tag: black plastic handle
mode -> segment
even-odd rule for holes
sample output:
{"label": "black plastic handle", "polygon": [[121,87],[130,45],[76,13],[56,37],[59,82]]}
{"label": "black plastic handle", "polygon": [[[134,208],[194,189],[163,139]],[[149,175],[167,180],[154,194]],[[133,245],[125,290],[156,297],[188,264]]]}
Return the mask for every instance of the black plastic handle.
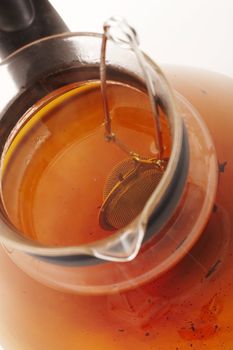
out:
{"label": "black plastic handle", "polygon": [[33,4],[31,0],[0,0],[0,30],[8,32],[16,31],[21,30],[26,28],[33,22],[35,14]]}
{"label": "black plastic handle", "polygon": [[3,59],[21,47],[40,38],[69,31],[67,26],[52,6],[47,0],[0,0],[0,57]]}

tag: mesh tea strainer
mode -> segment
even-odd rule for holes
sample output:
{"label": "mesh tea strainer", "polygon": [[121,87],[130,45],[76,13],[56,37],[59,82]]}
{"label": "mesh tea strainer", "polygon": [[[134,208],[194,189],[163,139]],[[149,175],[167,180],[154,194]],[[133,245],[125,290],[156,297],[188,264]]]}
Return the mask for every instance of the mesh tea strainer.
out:
{"label": "mesh tea strainer", "polygon": [[[158,104],[158,100],[151,77],[148,73],[144,57],[138,46],[139,42],[135,30],[127,24],[125,20],[118,18],[112,18],[104,24],[104,32],[102,41],[101,60],[100,69],[101,85],[104,113],[105,135],[106,141],[116,143],[129,157],[117,164],[109,175],[104,186],[103,203],[100,210],[99,221],[101,227],[107,230],[121,229],[132,221],[141,211],[152,193],[159,183],[166,168],[167,160],[163,159],[163,142]],[[146,159],[132,151],[118,139],[117,135],[112,131],[111,120],[108,104],[107,95],[106,72],[106,47],[107,39],[109,39],[125,48],[133,51],[143,72],[154,118],[155,134],[155,143],[157,147],[157,158]]]}

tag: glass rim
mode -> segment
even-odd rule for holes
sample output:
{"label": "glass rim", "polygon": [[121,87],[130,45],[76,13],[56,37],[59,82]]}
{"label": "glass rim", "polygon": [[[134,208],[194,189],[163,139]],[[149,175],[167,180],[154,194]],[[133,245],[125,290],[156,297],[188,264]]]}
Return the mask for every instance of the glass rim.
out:
{"label": "glass rim", "polygon": [[[172,119],[173,131],[173,135],[171,153],[167,168],[162,177],[160,182],[148,200],[143,210],[134,221],[122,229],[117,231],[109,237],[91,243],[75,246],[57,247],[43,246],[36,242],[25,238],[16,230],[14,230],[0,219],[0,225],[1,231],[6,231],[10,235],[5,235],[1,234],[1,241],[11,247],[25,252],[30,254],[48,257],[59,257],[78,255],[87,255],[102,259],[103,257],[101,250],[110,244],[122,241],[123,237],[127,230],[137,236],[137,241],[133,252],[122,258],[113,259],[109,258],[110,261],[128,261],[133,259],[139,251],[143,241],[145,232],[145,224],[152,213],[161,200],[173,178],[176,169],[178,165],[182,146],[183,134],[183,125],[181,117],[177,111],[175,99],[171,87],[162,71],[159,67],[150,57],[143,53],[147,62],[154,72],[159,75],[166,87],[168,101],[171,107],[173,120]],[[61,40],[71,38],[83,37],[101,39],[104,34],[92,32],[65,32],[67,33],[58,34],[39,39],[20,48],[0,62],[0,67],[6,64],[31,48],[52,40]],[[16,240],[9,238],[12,232],[21,236]],[[106,255],[105,260],[109,259]]]}

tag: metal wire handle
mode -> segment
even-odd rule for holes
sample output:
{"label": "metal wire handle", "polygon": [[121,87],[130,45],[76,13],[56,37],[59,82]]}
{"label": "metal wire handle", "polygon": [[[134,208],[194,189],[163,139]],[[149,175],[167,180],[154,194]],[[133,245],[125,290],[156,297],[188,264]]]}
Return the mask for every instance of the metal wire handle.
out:
{"label": "metal wire handle", "polygon": [[132,50],[135,54],[144,76],[148,92],[148,94],[154,119],[155,129],[155,143],[158,150],[158,159],[161,160],[163,155],[163,144],[160,120],[157,100],[153,82],[148,72],[144,56],[139,47],[139,43],[138,36],[134,28],[133,28],[123,19],[119,17],[112,17],[105,22],[103,27],[104,31],[103,35],[101,51],[100,74],[101,86],[101,90],[103,102],[104,113],[105,135],[106,140],[115,142],[122,150],[140,162],[144,159],[132,151],[116,137],[112,130],[107,95],[106,68],[106,52],[107,40],[109,39],[124,48]]}

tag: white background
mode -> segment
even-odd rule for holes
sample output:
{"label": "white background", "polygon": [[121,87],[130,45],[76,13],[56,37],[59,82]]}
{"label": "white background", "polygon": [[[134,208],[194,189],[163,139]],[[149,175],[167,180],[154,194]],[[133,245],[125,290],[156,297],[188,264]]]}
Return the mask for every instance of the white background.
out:
{"label": "white background", "polygon": [[128,21],[138,32],[141,44],[141,48],[153,58],[158,64],[165,63],[169,63],[201,67],[207,69],[216,71],[233,77],[233,0],[49,0],[61,15],[66,23],[72,31],[90,31],[101,32],[103,22],[113,15],[120,15],[125,17]]}

